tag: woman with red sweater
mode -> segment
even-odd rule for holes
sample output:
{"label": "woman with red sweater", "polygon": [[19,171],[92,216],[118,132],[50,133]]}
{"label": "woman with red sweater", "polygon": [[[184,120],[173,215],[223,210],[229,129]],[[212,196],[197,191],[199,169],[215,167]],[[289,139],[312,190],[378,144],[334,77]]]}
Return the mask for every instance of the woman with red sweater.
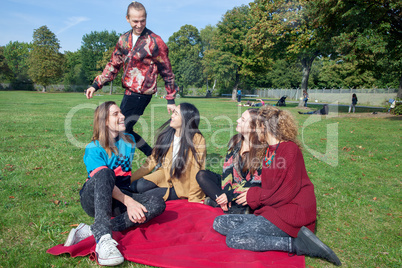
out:
{"label": "woman with red sweater", "polygon": [[267,106],[260,109],[256,132],[260,141],[265,144],[264,148],[253,148],[260,151],[256,154],[262,159],[261,187],[252,187],[237,197],[237,204],[248,204],[255,214],[243,215],[223,215],[216,218],[213,226],[216,231],[227,236],[226,242],[229,247],[256,251],[267,251],[271,250],[284,251],[300,255],[323,258],[337,265],[342,265],[334,252],[314,235],[316,220],[316,201],[314,191],[314,187],[307,174],[300,145],[297,139],[297,125],[290,113],[271,106]]}

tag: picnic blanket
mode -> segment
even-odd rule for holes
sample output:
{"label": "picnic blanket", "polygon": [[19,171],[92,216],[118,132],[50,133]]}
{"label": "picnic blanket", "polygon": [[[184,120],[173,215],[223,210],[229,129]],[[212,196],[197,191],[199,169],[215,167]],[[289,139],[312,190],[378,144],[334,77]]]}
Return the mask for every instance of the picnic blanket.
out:
{"label": "picnic blanket", "polygon": [[[159,267],[207,267],[211,268],[218,267],[242,268],[273,267],[277,268],[286,267],[305,267],[304,256],[290,256],[285,252],[270,251],[266,252],[255,252],[230,248],[226,245],[224,236],[216,232],[212,227],[215,217],[223,214],[221,208],[214,208],[201,204],[188,202],[184,200],[166,201],[166,209],[162,214],[151,221],[139,227],[120,232],[113,232],[113,237],[119,244],[118,248],[126,260],[147,265]],[[66,248],[61,244],[46,250],[49,254],[57,255],[68,253],[73,257],[90,255],[90,258],[94,259],[95,241],[93,235],[77,244]]]}

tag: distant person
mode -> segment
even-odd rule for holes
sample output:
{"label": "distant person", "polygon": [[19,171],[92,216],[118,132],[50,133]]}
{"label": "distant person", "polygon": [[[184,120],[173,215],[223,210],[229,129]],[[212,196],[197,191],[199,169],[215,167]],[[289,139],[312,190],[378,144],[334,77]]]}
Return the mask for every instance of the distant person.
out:
{"label": "distant person", "polygon": [[307,90],[303,90],[303,95],[304,107],[307,107],[307,103],[309,99],[309,93],[308,95]]}
{"label": "distant person", "polygon": [[396,100],[394,99],[389,99],[390,106],[388,110],[388,113],[390,113],[390,111],[396,107]]}
{"label": "distant person", "polygon": [[261,99],[255,99],[260,102],[257,103],[253,102],[252,102],[248,100],[246,104],[245,104],[242,106],[249,107],[261,107],[265,105],[265,102]]}
{"label": "distant person", "polygon": [[318,110],[309,112],[303,113],[299,111],[298,113],[301,114],[312,114],[323,115],[327,115],[329,112],[329,108],[328,104],[324,104],[322,108]]}
{"label": "distant person", "polygon": [[350,107],[349,105],[349,109],[348,113],[350,113],[353,108],[353,113],[355,113],[355,107],[358,101],[356,94],[353,94],[352,97],[352,101]]}
{"label": "distant person", "polygon": [[217,174],[208,170],[202,170],[197,173],[197,181],[205,193],[209,197],[205,199],[204,204],[214,207],[221,207],[225,213],[234,214],[245,214],[250,212],[249,207],[244,204],[237,204],[236,201],[239,195],[251,187],[256,186],[260,186],[261,182],[261,170],[259,162],[251,161],[256,156],[252,154],[251,148],[259,144],[258,139],[255,133],[258,109],[250,108],[243,113],[241,117],[237,120],[237,125],[236,130],[238,133],[231,138],[228,144],[228,150],[223,167],[222,174]]}
{"label": "distant person", "polygon": [[253,214],[243,215],[222,215],[215,218],[213,225],[214,230],[225,236],[227,246],[233,248],[260,252],[267,251],[282,251],[300,255],[323,258],[337,265],[342,264],[334,252],[313,233],[315,229],[317,216],[316,199],[314,191],[314,186],[308,176],[300,147],[300,143],[297,139],[298,126],[290,113],[271,106],[265,106],[259,110],[258,115],[256,131],[259,141],[266,146],[253,146],[250,150],[258,150],[256,161],[262,162],[261,186],[251,187],[239,195],[236,200],[236,204],[247,204],[253,210]]}
{"label": "distant person", "polygon": [[88,175],[87,179],[80,192],[80,199],[82,208],[89,216],[94,217],[94,222],[91,226],[81,223],[70,231],[64,246],[71,246],[93,235],[96,242],[95,252],[96,260],[100,265],[113,266],[123,262],[124,258],[117,248],[117,243],[112,237],[112,231],[123,231],[131,227],[138,226],[161,214],[165,208],[165,203],[161,197],[134,194],[129,191],[131,166],[135,148],[134,137],[130,134],[125,133],[124,116],[115,102],[109,101],[98,106],[95,112],[93,126],[93,134],[92,141],[85,147],[84,161]]}
{"label": "distant person", "polygon": [[261,102],[257,103],[253,103],[252,106],[253,107],[261,107],[265,105],[265,103],[262,99],[258,99],[256,100]]}
{"label": "distant person", "polygon": [[175,95],[178,90],[172,70],[170,61],[168,57],[168,48],[161,38],[146,27],[147,14],[144,6],[140,3],[135,1],[130,3],[127,9],[126,19],[132,28],[131,30],[120,36],[109,62],[106,66],[102,74],[96,77],[91,87],[87,89],[86,95],[88,99],[92,98],[95,91],[103,87],[104,84],[115,79],[121,68],[124,72],[122,78],[122,85],[125,90],[125,94],[120,106],[123,114],[126,118],[125,122],[127,131],[134,136],[138,147],[144,154],[148,156],[152,153],[152,149],[142,138],[142,137],[133,131],[133,127],[140,117],[151,100],[152,96],[157,90],[157,78],[159,73],[165,82],[167,109],[169,113],[174,111],[175,107]]}
{"label": "distant person", "polygon": [[242,94],[241,89],[238,89],[237,92],[237,101],[239,106],[241,106],[241,100]]}
{"label": "distant person", "polygon": [[204,199],[205,195],[201,188],[196,181],[196,175],[198,171],[205,168],[206,150],[205,140],[199,129],[200,117],[198,109],[193,105],[189,103],[182,103],[175,108],[170,120],[163,124],[159,131],[152,154],[148,157],[146,161],[139,169],[132,173],[131,182],[131,189],[135,192],[143,193],[149,195],[161,197],[166,201],[180,199],[186,199],[190,202],[200,202]]}

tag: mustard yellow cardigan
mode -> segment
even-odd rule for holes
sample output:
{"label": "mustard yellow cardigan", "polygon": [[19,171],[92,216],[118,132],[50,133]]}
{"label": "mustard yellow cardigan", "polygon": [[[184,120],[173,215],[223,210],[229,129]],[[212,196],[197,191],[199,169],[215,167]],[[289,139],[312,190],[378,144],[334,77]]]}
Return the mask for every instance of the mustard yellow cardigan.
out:
{"label": "mustard yellow cardigan", "polygon": [[196,175],[199,170],[205,169],[206,147],[205,140],[203,136],[199,134],[194,134],[193,143],[199,160],[202,166],[199,166],[191,151],[189,151],[185,169],[180,178],[171,177],[170,172],[172,165],[172,156],[173,148],[172,143],[162,163],[160,168],[150,174],[157,164],[156,160],[152,155],[148,157],[146,161],[139,169],[132,173],[131,182],[143,178],[154,183],[159,187],[169,188],[164,197],[164,201],[168,198],[171,187],[174,187],[177,196],[182,199],[185,198],[190,202],[200,202],[206,197],[196,180]]}

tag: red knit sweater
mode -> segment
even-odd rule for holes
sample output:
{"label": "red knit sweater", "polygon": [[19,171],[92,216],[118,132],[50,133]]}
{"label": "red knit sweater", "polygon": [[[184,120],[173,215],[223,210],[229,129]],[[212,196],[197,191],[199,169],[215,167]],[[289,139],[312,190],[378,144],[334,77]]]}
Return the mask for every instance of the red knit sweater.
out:
{"label": "red knit sweater", "polygon": [[[291,236],[296,237],[298,232],[302,226],[305,226],[314,232],[316,219],[316,200],[314,192],[314,187],[307,174],[302,153],[296,144],[292,142],[282,142],[279,146],[272,164],[268,168],[263,165],[261,180],[261,187],[251,187],[247,194],[247,204],[254,210],[254,214],[263,216],[282,230]],[[268,147],[271,154],[275,151],[276,145]]]}

